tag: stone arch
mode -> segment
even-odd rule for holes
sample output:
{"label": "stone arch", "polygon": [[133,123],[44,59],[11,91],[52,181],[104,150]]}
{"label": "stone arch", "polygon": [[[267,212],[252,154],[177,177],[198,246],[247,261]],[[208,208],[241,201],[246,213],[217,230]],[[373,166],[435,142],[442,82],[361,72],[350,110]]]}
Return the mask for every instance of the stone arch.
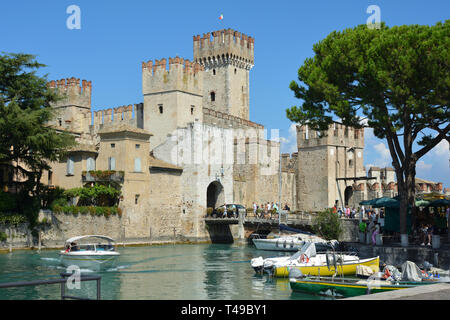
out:
{"label": "stone arch", "polygon": [[206,206],[209,207],[216,208],[221,205],[225,204],[224,188],[222,184],[218,181],[213,181],[208,185],[207,190],[207,201]]}

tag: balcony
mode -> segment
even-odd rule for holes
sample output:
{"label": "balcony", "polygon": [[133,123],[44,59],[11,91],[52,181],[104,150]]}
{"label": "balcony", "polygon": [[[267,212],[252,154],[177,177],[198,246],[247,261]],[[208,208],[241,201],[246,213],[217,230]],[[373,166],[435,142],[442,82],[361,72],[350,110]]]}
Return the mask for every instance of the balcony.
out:
{"label": "balcony", "polygon": [[88,182],[108,182],[112,181],[120,183],[124,183],[124,171],[117,171],[110,170],[106,171],[83,171],[82,174],[82,179],[83,183]]}

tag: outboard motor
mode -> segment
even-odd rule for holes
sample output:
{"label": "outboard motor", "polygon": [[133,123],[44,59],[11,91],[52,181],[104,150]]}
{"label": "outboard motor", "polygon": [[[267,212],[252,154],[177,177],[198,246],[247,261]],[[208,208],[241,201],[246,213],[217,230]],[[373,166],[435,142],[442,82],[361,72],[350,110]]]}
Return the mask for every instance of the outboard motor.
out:
{"label": "outboard motor", "polygon": [[289,268],[289,272],[288,277],[289,279],[293,278],[295,279],[302,278],[304,276],[302,272],[300,272],[302,271],[296,268]]}

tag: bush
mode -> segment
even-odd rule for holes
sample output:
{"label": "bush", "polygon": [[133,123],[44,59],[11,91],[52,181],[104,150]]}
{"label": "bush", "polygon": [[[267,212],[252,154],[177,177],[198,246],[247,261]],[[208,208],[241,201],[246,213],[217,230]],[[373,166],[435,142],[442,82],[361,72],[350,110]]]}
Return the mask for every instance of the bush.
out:
{"label": "bush", "polygon": [[318,213],[316,217],[314,217],[312,227],[315,233],[327,240],[338,240],[342,232],[341,220],[337,214],[333,213],[332,209],[326,209],[325,211]]}
{"label": "bush", "polygon": [[0,232],[0,242],[5,242],[7,239],[7,234],[4,232]]}
{"label": "bush", "polygon": [[0,213],[7,213],[11,212],[16,211],[16,197],[12,194],[5,192],[0,192]]}
{"label": "bush", "polygon": [[213,212],[213,208],[212,207],[208,207],[206,210],[206,212],[207,216],[211,216]]}

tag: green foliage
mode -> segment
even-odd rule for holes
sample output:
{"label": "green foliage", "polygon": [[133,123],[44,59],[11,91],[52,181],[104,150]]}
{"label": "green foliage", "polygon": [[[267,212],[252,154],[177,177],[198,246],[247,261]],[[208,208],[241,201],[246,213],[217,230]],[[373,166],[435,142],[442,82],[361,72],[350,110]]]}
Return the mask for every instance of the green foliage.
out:
{"label": "green foliage", "polygon": [[0,224],[7,225],[17,225],[23,223],[25,223],[27,220],[25,216],[17,214],[4,214],[0,215]]}
{"label": "green foliage", "polygon": [[211,216],[213,212],[213,208],[212,207],[208,207],[206,210],[207,216]]}
{"label": "green foliage", "polygon": [[340,32],[333,31],[324,39],[313,46],[314,57],[306,59],[298,71],[298,83],[292,80],[290,87],[296,97],[304,102],[299,106],[294,106],[286,110],[287,117],[292,121],[304,125],[308,125],[311,130],[327,131],[337,116],[344,125],[363,128],[362,118],[367,120],[367,125],[373,129],[375,136],[386,139],[396,174],[400,197],[401,233],[406,233],[406,217],[408,203],[414,203],[415,183],[415,169],[417,161],[441,141],[445,139],[450,140],[450,109],[449,105],[450,63],[450,20],[434,25],[409,25],[388,27],[383,23],[380,29],[369,29],[365,24]]}
{"label": "green foliage", "polygon": [[56,90],[49,88],[45,77],[38,76],[38,69],[45,66],[35,61],[35,56],[27,54],[0,54],[0,163],[8,170],[12,171],[16,177],[21,177],[12,182],[22,192],[17,203],[17,211],[28,218],[31,228],[36,221],[40,207],[41,185],[40,181],[43,171],[50,169],[49,162],[58,161],[66,150],[75,144],[75,138],[68,133],[58,132],[52,127],[47,125],[55,116],[55,109],[50,105],[60,99]]}
{"label": "green foliage", "polygon": [[15,211],[16,209],[17,204],[16,203],[16,198],[13,194],[5,192],[0,192],[0,213],[7,213]]}
{"label": "green foliage", "polygon": [[62,206],[56,205],[53,210],[54,214],[59,214],[63,213],[68,215],[71,214],[76,217],[80,214],[85,215],[89,214],[92,216],[104,216],[108,218],[113,215],[118,215],[120,218],[122,215],[122,210],[119,208],[114,206],[110,207],[108,206],[104,207],[100,206]]}
{"label": "green foliage", "polygon": [[324,211],[319,213],[314,217],[312,227],[315,233],[327,240],[338,240],[342,232],[341,220],[339,218],[337,214],[333,213],[332,209],[327,209]]}
{"label": "green foliage", "polygon": [[79,199],[78,204],[82,206],[96,205],[97,206],[111,206],[116,204],[121,193],[118,189],[111,187],[99,184],[95,184],[94,186],[90,186],[70,189],[65,191],[64,194],[66,197],[71,198],[78,197]]}
{"label": "green foliage", "polygon": [[4,232],[0,232],[0,242],[5,242],[7,239],[8,238],[6,233]]}
{"label": "green foliage", "polygon": [[43,186],[42,189],[41,197],[42,203],[42,208],[50,208],[55,204],[67,204],[67,198],[64,194],[65,190],[63,188],[59,187],[50,188],[47,186]]}

